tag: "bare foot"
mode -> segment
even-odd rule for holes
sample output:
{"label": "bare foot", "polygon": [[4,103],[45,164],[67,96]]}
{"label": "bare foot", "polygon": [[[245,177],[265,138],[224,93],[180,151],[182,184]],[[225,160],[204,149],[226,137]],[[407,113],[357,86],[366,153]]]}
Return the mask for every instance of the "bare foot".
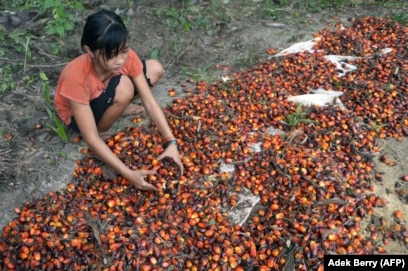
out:
{"label": "bare foot", "polygon": [[141,106],[134,104],[129,104],[122,114],[122,116],[138,114],[144,111],[145,110],[143,106]]}

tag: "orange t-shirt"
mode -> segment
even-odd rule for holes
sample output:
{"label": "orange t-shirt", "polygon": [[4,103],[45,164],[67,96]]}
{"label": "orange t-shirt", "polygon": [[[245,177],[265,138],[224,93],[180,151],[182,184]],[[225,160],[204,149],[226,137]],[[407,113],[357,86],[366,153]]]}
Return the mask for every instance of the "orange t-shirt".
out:
{"label": "orange t-shirt", "polygon": [[[105,83],[100,80],[93,66],[92,60],[90,54],[83,54],[70,62],[65,66],[60,75],[57,86],[54,101],[58,114],[64,124],[69,125],[73,114],[69,102],[71,100],[83,104],[90,104],[90,102],[101,95],[101,94],[107,86],[109,79]],[[143,66],[141,61],[137,55],[133,50],[129,50],[129,54],[127,60],[119,73],[134,78],[143,72]]]}

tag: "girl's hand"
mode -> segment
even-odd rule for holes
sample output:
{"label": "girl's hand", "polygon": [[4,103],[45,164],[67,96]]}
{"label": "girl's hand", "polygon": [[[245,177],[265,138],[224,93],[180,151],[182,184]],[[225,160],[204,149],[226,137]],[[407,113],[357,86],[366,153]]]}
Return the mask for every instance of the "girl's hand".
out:
{"label": "girl's hand", "polygon": [[146,175],[156,174],[158,173],[154,170],[130,170],[129,168],[130,172],[124,176],[127,179],[134,185],[136,189],[145,190],[149,190],[158,191],[158,189],[153,185],[145,181],[144,179]]}
{"label": "girl's hand", "polygon": [[181,161],[180,155],[179,154],[178,149],[176,144],[171,144],[167,146],[167,147],[164,151],[164,152],[159,155],[157,159],[160,160],[166,157],[172,158],[174,161],[179,167],[181,171],[181,175],[183,175],[184,171],[184,167]]}

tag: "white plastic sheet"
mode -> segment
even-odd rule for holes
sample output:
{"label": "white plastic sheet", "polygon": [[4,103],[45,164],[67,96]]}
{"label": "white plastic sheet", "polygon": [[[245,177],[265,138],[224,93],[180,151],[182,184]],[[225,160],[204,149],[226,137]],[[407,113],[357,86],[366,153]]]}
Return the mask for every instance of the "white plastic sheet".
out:
{"label": "white plastic sheet", "polygon": [[320,37],[317,37],[313,39],[308,41],[301,42],[294,44],[288,48],[283,50],[275,55],[276,56],[284,56],[290,54],[302,52],[306,51],[310,52],[314,52],[314,49],[313,49],[317,42],[320,41]]}

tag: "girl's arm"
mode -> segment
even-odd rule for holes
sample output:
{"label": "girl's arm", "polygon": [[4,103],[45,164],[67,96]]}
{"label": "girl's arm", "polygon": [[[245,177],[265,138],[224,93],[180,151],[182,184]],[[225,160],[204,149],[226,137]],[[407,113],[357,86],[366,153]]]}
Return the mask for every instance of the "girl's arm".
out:
{"label": "girl's arm", "polygon": [[111,150],[100,137],[98,133],[94,117],[92,112],[90,106],[72,101],[69,102],[75,119],[82,136],[89,147],[101,160],[115,170],[126,179],[130,181],[136,188],[146,190],[157,190],[154,186],[144,181],[143,176],[150,174],[155,174],[155,171],[151,170],[132,170],[125,165],[117,156],[115,156]]}
{"label": "girl's arm", "polygon": [[[132,79],[141,100],[147,112],[157,127],[165,142],[176,139],[173,134],[170,128],[161,108],[158,104],[151,91],[147,83],[143,73]],[[158,158],[159,160],[167,156],[172,158],[181,169],[181,175],[183,174],[184,168],[182,163],[178,152],[177,145],[170,144],[162,154]]]}

